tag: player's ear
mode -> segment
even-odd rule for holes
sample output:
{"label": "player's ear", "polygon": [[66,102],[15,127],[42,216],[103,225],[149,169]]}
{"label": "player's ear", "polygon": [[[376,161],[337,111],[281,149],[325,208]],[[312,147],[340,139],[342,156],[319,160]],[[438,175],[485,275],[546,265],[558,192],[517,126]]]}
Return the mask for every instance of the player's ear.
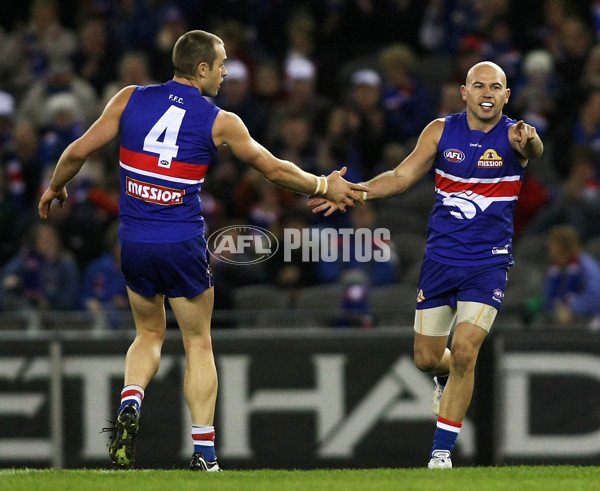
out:
{"label": "player's ear", "polygon": [[208,63],[204,62],[202,62],[198,64],[197,71],[197,76],[200,77],[205,77],[207,72],[209,68]]}

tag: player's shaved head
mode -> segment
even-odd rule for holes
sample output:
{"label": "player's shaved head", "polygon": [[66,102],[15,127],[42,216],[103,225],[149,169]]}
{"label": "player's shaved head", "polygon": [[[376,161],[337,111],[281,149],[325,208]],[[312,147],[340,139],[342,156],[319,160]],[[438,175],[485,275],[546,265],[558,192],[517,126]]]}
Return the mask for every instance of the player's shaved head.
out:
{"label": "player's shaved head", "polygon": [[172,60],[175,75],[189,79],[195,77],[197,68],[200,63],[205,62],[212,68],[214,62],[217,57],[216,44],[223,44],[223,41],[217,36],[211,33],[200,30],[193,30],[184,34],[177,40],[173,49]]}
{"label": "player's shaved head", "polygon": [[474,65],[467,73],[465,85],[467,86],[479,77],[484,74],[489,77],[491,75],[496,77],[502,84],[505,88],[507,85],[507,81],[505,73],[500,66],[492,62],[488,61],[484,61]]}

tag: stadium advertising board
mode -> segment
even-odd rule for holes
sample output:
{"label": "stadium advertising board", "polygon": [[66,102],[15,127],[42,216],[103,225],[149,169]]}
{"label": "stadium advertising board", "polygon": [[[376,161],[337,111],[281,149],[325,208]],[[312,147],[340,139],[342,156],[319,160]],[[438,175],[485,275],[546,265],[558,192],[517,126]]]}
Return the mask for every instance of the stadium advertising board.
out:
{"label": "stadium advertising board", "polygon": [[[430,410],[432,386],[430,378],[417,370],[412,363],[412,335],[395,331],[272,330],[267,331],[215,333],[214,340],[220,383],[216,420],[218,456],[228,468],[421,467],[428,458],[435,419]],[[537,335],[498,337],[488,345],[502,347],[484,354],[488,360],[497,352],[498,384],[480,380],[453,459],[459,465],[502,463],[594,463],[600,455],[600,423],[596,409],[600,398],[600,342],[590,335],[570,336],[567,344],[563,338],[546,334],[542,344]],[[107,467],[108,434],[101,431],[114,418],[123,375],[123,358],[130,340],[122,336],[112,339],[66,338],[56,341],[4,340],[0,346],[0,461],[2,466]],[[160,371],[146,391],[137,448],[138,466],[144,468],[184,468],[191,453],[190,423],[181,392],[185,361],[177,336],[167,336]],[[482,364],[479,371],[494,371],[494,364]],[[59,343],[60,354],[50,350]]]}

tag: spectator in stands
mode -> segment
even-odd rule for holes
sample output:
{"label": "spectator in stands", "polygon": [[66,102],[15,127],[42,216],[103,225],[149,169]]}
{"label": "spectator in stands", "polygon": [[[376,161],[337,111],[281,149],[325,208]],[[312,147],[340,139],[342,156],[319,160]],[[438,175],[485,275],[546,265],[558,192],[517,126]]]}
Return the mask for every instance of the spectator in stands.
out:
{"label": "spectator in stands", "polygon": [[110,328],[118,328],[122,321],[120,314],[128,311],[129,305],[124,277],[121,270],[120,253],[118,238],[118,224],[115,220],[105,235],[105,252],[99,257],[89,263],[84,272],[81,290],[80,305],[82,309],[100,315]]}
{"label": "spectator in stands", "polygon": [[173,48],[177,39],[187,31],[189,27],[187,22],[181,10],[176,6],[168,6],[159,20],[159,25],[153,47],[150,51],[150,62],[152,78],[159,80],[165,80],[170,78],[172,70],[172,63],[171,56]]}
{"label": "spectator in stands", "polygon": [[576,16],[571,16],[564,20],[560,30],[557,55],[555,55],[557,71],[562,78],[566,92],[571,87],[578,85],[582,77],[586,59],[593,44],[593,38],[588,23]]}
{"label": "spectator in stands", "polygon": [[119,51],[114,45],[113,41],[107,36],[107,28],[105,18],[98,16],[94,16],[83,21],[78,30],[78,48],[72,59],[75,72],[94,87],[97,96],[101,96],[105,86],[110,82],[116,78],[116,61],[119,55]]}
{"label": "spectator in stands", "polygon": [[254,77],[255,69],[257,61],[251,42],[251,37],[248,33],[247,26],[240,21],[225,14],[224,19],[218,22],[215,27],[215,34],[220,37],[228,48],[228,61],[238,60],[244,63],[248,70],[251,81]]}
{"label": "spectator in stands", "polygon": [[248,169],[239,180],[234,191],[234,199],[235,209],[237,216],[243,217],[244,223],[265,228],[269,228],[278,220],[285,209],[298,205],[302,199],[298,194],[282,189],[272,189],[259,172],[253,169]]}
{"label": "spectator in stands", "polygon": [[283,86],[282,75],[278,65],[273,59],[265,58],[258,61],[252,90],[257,99],[268,106],[270,112],[285,100],[286,95]]}
{"label": "spectator in stands", "polygon": [[[483,53],[486,60],[489,60],[503,66],[509,80],[516,78],[521,60],[521,51],[515,41],[511,24],[507,16],[500,14],[489,19],[486,23],[485,30],[486,36],[483,49]],[[487,3],[482,10],[485,11],[489,10]],[[506,0],[499,2],[507,4]]]}
{"label": "spectator in stands", "polygon": [[419,27],[419,37],[420,45],[430,53],[450,55],[456,53],[460,46],[462,39],[468,34],[474,31],[479,31],[478,27],[480,23],[479,14],[475,8],[474,2],[450,2],[443,0],[429,0],[425,9],[423,20]]}
{"label": "spectator in stands", "polygon": [[441,87],[439,93],[439,98],[436,117],[442,118],[455,113],[463,112],[466,108],[464,101],[462,99],[461,93],[454,82],[446,81]]}
{"label": "spectator in stands", "polygon": [[29,231],[22,249],[5,265],[0,274],[0,302],[3,309],[8,310],[34,309],[54,311],[63,310],[71,310],[77,308],[79,287],[79,271],[74,257],[68,250],[64,249],[56,228],[50,223],[35,222]]}
{"label": "spectator in stands", "polygon": [[46,114],[44,109],[50,97],[60,93],[71,94],[75,99],[86,128],[90,125],[98,115],[97,96],[93,86],[87,81],[74,73],[72,63],[65,59],[60,59],[52,62],[45,77],[34,82],[25,93],[18,110],[18,118],[32,121],[38,130],[44,129],[46,121]]}
{"label": "spectator in stands", "polygon": [[588,90],[600,89],[600,44],[596,44],[591,48],[585,63],[583,75],[581,81],[582,90]]}
{"label": "spectator in stands", "polygon": [[238,239],[240,235],[253,233],[251,229],[241,230],[240,224],[244,225],[246,220],[239,218],[232,218],[223,224],[222,234],[216,238],[220,241],[207,244],[211,253],[210,263],[212,275],[215,281],[215,309],[230,309],[234,307],[232,293],[236,288],[252,284],[263,284],[268,282],[268,276],[264,262],[256,262],[256,253],[252,247],[247,247],[242,250],[237,250]]}
{"label": "spectator in stands", "polygon": [[338,165],[349,166],[347,173],[352,179],[361,180],[365,174],[364,169],[361,168],[362,164],[362,159],[353,154],[355,142],[352,138],[352,134],[348,134],[335,137],[331,137],[319,143],[319,154],[316,163],[316,173],[326,175]]}
{"label": "spectator in stands", "polygon": [[575,229],[567,225],[560,225],[550,229],[548,246],[549,256],[551,264],[548,273],[546,285],[545,301],[546,311],[559,326],[567,326],[584,322],[593,330],[600,330],[600,263],[590,255],[581,250],[580,238]]}
{"label": "spectator in stands", "polygon": [[384,82],[382,97],[387,119],[387,138],[403,142],[417,137],[430,120],[433,114],[432,102],[429,95],[423,85],[418,79],[415,73],[416,60],[414,50],[405,44],[393,44],[383,50],[380,54],[380,60],[383,68]]}
{"label": "spectator in stands", "polygon": [[352,269],[344,272],[341,281],[344,287],[344,291],[341,304],[341,311],[340,315],[335,322],[337,327],[369,328],[374,326],[375,320],[372,312],[369,299],[370,295],[370,288],[368,275],[364,271],[357,269]]}
{"label": "spectator in stands", "polygon": [[[315,285],[318,281],[316,263],[305,259],[302,247],[290,247],[284,252],[286,238],[296,234],[301,238],[303,233],[319,232],[312,228],[310,222],[310,212],[304,207],[294,207],[286,210],[276,224],[270,229],[278,239],[281,249],[264,263],[269,275],[269,282],[289,292],[292,301],[299,290],[305,287]],[[285,258],[288,252],[290,257]]]}
{"label": "spectator in stands", "polygon": [[4,91],[0,91],[0,153],[4,153],[5,149],[12,138],[13,128],[13,120],[15,113],[15,100],[11,93]]}
{"label": "spectator in stands", "polygon": [[348,103],[343,116],[349,131],[348,137],[356,148],[360,167],[370,175],[374,166],[381,160],[382,152],[386,139],[386,113],[382,103],[382,81],[380,76],[375,70],[364,68],[354,72],[351,77],[351,84]]}
{"label": "spectator in stands", "polygon": [[275,137],[284,120],[291,115],[298,115],[307,121],[310,131],[310,137],[324,133],[332,104],[329,99],[318,94],[316,90],[317,74],[315,65],[310,59],[299,57],[293,57],[288,60],[284,68],[284,81],[287,99],[272,112],[267,138],[271,139]]}
{"label": "spectator in stands", "polygon": [[540,214],[544,212],[551,199],[550,188],[540,179],[532,173],[527,173],[524,178],[521,189],[521,193],[514,210],[514,237],[518,239],[526,230],[530,223]]}
{"label": "spectator in stands", "polygon": [[[600,88],[590,91],[585,101],[580,107],[578,119],[572,126],[572,144],[579,145],[589,146],[600,153]],[[597,172],[600,177],[600,162],[598,162]]]}
{"label": "spectator in stands", "polygon": [[561,94],[556,106],[560,109],[560,118],[570,118],[573,113],[573,108],[577,108],[581,102],[581,82],[587,58],[593,43],[593,38],[588,24],[578,17],[572,16],[563,21],[558,39],[558,47],[555,59],[556,72],[561,84]]}
{"label": "spectator in stands", "polygon": [[77,46],[77,38],[73,32],[61,24],[59,14],[59,3],[55,0],[35,0],[31,2],[30,16],[25,26],[15,28],[10,34],[3,50],[0,62],[9,74],[8,88],[20,97],[23,90],[29,87],[46,74],[50,65],[58,59],[67,59],[74,54]]}
{"label": "spectator in stands", "polygon": [[23,212],[12,198],[10,188],[11,186],[5,166],[0,166],[0,229],[2,232],[0,235],[0,267],[16,252],[19,234],[22,232],[21,228],[23,221]]}
{"label": "spectator in stands", "polygon": [[[209,230],[216,230],[222,226],[222,221],[227,217],[239,216],[237,205],[244,206],[244,200],[248,200],[245,204],[253,202],[256,197],[252,190],[252,184],[244,183],[246,170],[244,164],[238,160],[230,149],[226,147],[219,150],[215,160],[216,164],[211,171],[211,178],[203,185],[203,190],[206,194],[203,198],[203,207],[205,222]],[[236,202],[236,195],[241,186],[247,187],[247,192],[242,193],[246,198]],[[204,198],[208,198],[208,203]]]}
{"label": "spectator in stands", "polygon": [[[574,146],[588,146],[600,152],[600,88],[596,89],[592,89],[585,93],[584,99],[574,111],[575,113],[573,118],[565,116],[556,126],[553,131],[553,141],[554,145],[553,162],[557,175],[562,179],[566,179],[570,171],[570,160],[564,158],[565,152],[568,152]],[[562,117],[563,112],[561,108],[560,113]]]}
{"label": "spectator in stands", "polygon": [[300,10],[290,18],[287,24],[287,34],[288,48],[284,60],[284,65],[298,58],[313,59],[316,54],[316,46],[317,42],[316,37],[317,27],[314,19],[309,12]]}
{"label": "spectator in stands", "polygon": [[118,194],[120,190],[118,177],[108,174],[105,181],[95,182],[89,179],[89,175],[78,176],[71,185],[72,189],[70,196],[64,208],[53,210],[56,212],[50,219],[56,226],[64,243],[74,255],[80,270],[84,269],[91,261],[102,253],[104,247],[102,239],[109,225],[118,215]]}
{"label": "spectator in stands", "polygon": [[228,74],[216,99],[216,104],[223,109],[234,112],[240,116],[245,122],[252,135],[260,142],[264,142],[268,120],[268,110],[264,103],[257,100],[253,95],[251,91],[251,83],[249,71],[246,66],[242,61],[233,59],[227,62],[227,66]]}
{"label": "spectator in stands", "polygon": [[73,141],[78,138],[83,134],[84,130],[83,120],[78,102],[73,94],[69,93],[59,93],[48,98],[44,108],[38,108],[38,111],[46,113],[46,122],[44,126],[45,130],[42,135],[40,151],[40,157],[43,167],[53,167],[66,147]]}
{"label": "spectator in stands", "polygon": [[533,35],[532,44],[541,46],[549,51],[555,60],[560,57],[560,40],[563,24],[576,13],[572,3],[567,0],[544,0],[542,7],[542,18],[540,24],[532,27]]}
{"label": "spectator in stands", "polygon": [[37,135],[31,133],[29,138],[24,138],[24,131],[20,124],[15,125],[14,119],[15,111],[15,100],[11,94],[0,90],[0,231],[0,268],[18,249],[19,241],[32,217],[31,211],[33,202],[37,201],[39,178],[41,171],[37,157],[38,141]]}
{"label": "spectator in stands", "polygon": [[560,88],[554,73],[554,62],[550,53],[545,50],[532,50],[523,58],[522,73],[523,77],[516,85],[512,95],[511,103],[516,111],[520,118],[531,122],[542,137],[547,134],[553,116],[556,108],[556,102]]}
{"label": "spectator in stands", "polygon": [[274,119],[278,122],[278,127],[274,128],[273,139],[270,145],[284,158],[298,163],[301,168],[307,171],[312,171],[316,168],[317,154],[316,143],[317,141],[310,116],[301,111],[289,111],[285,110]]}
{"label": "spectator in stands", "polygon": [[148,85],[155,83],[150,74],[147,54],[140,51],[127,51],[121,57],[118,64],[118,78],[106,84],[103,89],[102,96],[103,106],[107,104],[110,99],[121,89],[129,85]]}
{"label": "spectator in stands", "polygon": [[23,208],[25,200],[25,182],[22,167],[19,161],[13,158],[14,150],[14,114],[15,104],[14,99],[10,93],[4,91],[0,91],[0,171],[3,175],[4,179],[6,198],[10,200],[17,209]]}
{"label": "spectator in stands", "polygon": [[42,180],[43,168],[40,150],[41,142],[33,124],[27,120],[21,120],[16,123],[14,130],[12,154],[10,156],[8,165],[11,165],[10,160],[17,162],[23,175],[25,186],[25,207],[23,211],[30,212],[37,201],[39,197],[40,187]]}
{"label": "spectator in stands", "polygon": [[392,170],[396,167],[398,162],[400,162],[406,158],[410,152],[406,146],[398,142],[392,141],[391,142],[387,142],[382,150],[382,158],[375,169],[376,174],[390,170]]}
{"label": "spectator in stands", "polygon": [[462,83],[463,74],[467,72],[470,67],[477,63],[486,60],[483,53],[485,46],[483,38],[478,34],[471,32],[460,39],[458,50],[455,52],[453,65],[454,69],[449,81],[453,81],[456,85]]}
{"label": "spectator in stands", "polygon": [[[257,199],[249,208],[246,216],[247,220],[250,225],[256,226],[268,229],[280,218],[284,210],[285,199],[282,199],[282,193],[261,177],[256,176],[256,171],[251,172],[257,177],[254,181],[254,189],[257,193]],[[293,199],[293,194],[287,196]]]}
{"label": "spectator in stands", "polygon": [[526,229],[527,233],[533,235],[547,232],[553,226],[559,224],[567,224],[574,228],[579,236],[585,240],[596,234],[600,234],[600,182],[598,178],[598,153],[592,147],[582,146],[573,148],[569,159],[571,168],[567,179],[561,186],[558,195],[550,205],[539,212]]}
{"label": "spectator in stands", "polygon": [[[324,260],[323,255],[318,264],[318,277],[320,283],[335,283],[343,280],[350,270],[360,270],[365,273],[366,283],[369,287],[387,285],[396,282],[398,278],[398,259],[390,239],[385,242],[385,246],[389,249],[389,259],[384,261],[360,261],[359,259],[370,249],[375,255],[377,251],[381,251],[384,245],[380,243],[379,237],[376,241],[373,233],[369,235],[374,241],[362,244],[355,234],[346,235],[337,233],[334,237],[335,243],[323,246],[326,250],[336,251],[330,255],[337,257],[336,261]],[[377,217],[375,206],[370,202],[366,202],[363,206],[357,207],[350,215],[353,231],[362,230],[374,231]]]}
{"label": "spectator in stands", "polygon": [[97,7],[105,9],[105,14],[108,18],[109,37],[124,51],[135,50],[150,51],[154,43],[158,30],[157,7],[161,5],[155,2],[139,1],[120,1],[116,2],[95,2]]}

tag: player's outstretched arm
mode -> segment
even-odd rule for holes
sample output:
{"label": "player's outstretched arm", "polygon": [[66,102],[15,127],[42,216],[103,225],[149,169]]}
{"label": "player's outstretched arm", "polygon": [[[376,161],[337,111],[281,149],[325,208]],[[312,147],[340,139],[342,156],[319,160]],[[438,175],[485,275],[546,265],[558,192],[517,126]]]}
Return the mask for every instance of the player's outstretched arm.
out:
{"label": "player's outstretched arm", "polygon": [[295,192],[310,195],[320,195],[325,197],[338,205],[341,209],[347,206],[353,206],[354,202],[362,202],[363,192],[368,190],[366,186],[349,182],[343,178],[346,171],[345,167],[326,176],[319,177],[304,171],[292,162],[276,158],[271,152],[252,138],[242,120],[233,113],[221,110],[218,115],[213,126],[213,140],[217,146],[225,144],[229,146],[235,155],[259,171],[268,180],[280,186]]}
{"label": "player's outstretched arm", "polygon": [[[400,194],[411,188],[417,182],[424,177],[434,163],[437,155],[437,148],[444,126],[444,119],[437,119],[428,124],[421,134],[413,151],[393,170],[384,172],[364,183],[368,188],[368,192],[364,197],[370,200],[385,198]],[[339,208],[336,203],[322,197],[316,197],[307,202],[313,209],[313,213],[324,212],[324,216],[329,216]]]}

